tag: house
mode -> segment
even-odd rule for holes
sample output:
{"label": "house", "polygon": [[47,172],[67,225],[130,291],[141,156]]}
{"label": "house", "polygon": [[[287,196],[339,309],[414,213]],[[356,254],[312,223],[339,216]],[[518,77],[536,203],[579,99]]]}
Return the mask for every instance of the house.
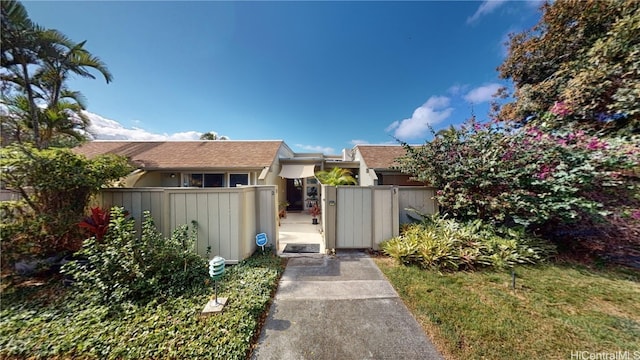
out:
{"label": "house", "polygon": [[329,170],[334,167],[339,167],[349,169],[362,186],[382,185],[424,185],[409,180],[409,176],[392,169],[395,159],[405,154],[405,150],[399,145],[358,145],[349,150],[343,150],[343,155],[325,155],[321,153],[294,153],[283,140],[257,141],[209,141],[205,140],[193,141],[90,141],[73,150],[90,158],[99,154],[112,153],[125,156],[138,168],[123,181],[124,187],[233,187],[245,185],[276,185],[278,189],[278,203],[288,203],[287,209],[293,211],[309,210],[319,199],[319,185],[314,175],[318,170]]}
{"label": "house", "polygon": [[424,186],[423,183],[410,180],[411,176],[393,168],[397,164],[395,160],[406,155],[404,147],[397,145],[357,145],[350,151],[349,158],[359,164],[359,185],[364,186],[387,185],[410,186]]}

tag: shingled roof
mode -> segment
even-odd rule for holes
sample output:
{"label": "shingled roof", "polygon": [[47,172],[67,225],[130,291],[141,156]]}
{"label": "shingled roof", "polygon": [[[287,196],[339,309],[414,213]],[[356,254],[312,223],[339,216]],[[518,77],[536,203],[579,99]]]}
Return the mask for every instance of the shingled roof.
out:
{"label": "shingled roof", "polygon": [[271,165],[276,158],[283,141],[237,141],[226,140],[222,141],[163,141],[159,142],[149,141],[96,141],[88,142],[74,149],[73,151],[91,158],[100,154],[112,153],[126,156],[137,166],[146,170],[173,169],[178,170],[182,169],[263,168]]}
{"label": "shingled roof", "polygon": [[388,169],[395,165],[395,160],[400,157],[404,156],[406,153],[405,149],[399,145],[357,145],[356,147],[359,151],[367,167],[374,169]]}

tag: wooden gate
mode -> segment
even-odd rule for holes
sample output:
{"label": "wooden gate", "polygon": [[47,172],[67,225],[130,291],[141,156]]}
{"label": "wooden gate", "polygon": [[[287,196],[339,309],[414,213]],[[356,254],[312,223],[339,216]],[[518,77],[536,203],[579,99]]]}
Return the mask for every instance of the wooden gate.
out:
{"label": "wooden gate", "polygon": [[326,211],[325,239],[327,248],[345,249],[368,248],[377,249],[377,244],[398,234],[397,188],[389,186],[364,187],[350,186],[339,187],[327,187],[329,191],[322,191],[326,195],[323,201]]}
{"label": "wooden gate", "polygon": [[377,250],[380,243],[393,237],[398,236],[400,223],[410,222],[406,208],[415,208],[424,213],[431,214],[437,212],[437,207],[433,199],[434,189],[422,187],[372,186],[341,186],[335,187],[322,185],[322,191],[323,223],[322,221],[326,249],[358,249],[369,248]]}

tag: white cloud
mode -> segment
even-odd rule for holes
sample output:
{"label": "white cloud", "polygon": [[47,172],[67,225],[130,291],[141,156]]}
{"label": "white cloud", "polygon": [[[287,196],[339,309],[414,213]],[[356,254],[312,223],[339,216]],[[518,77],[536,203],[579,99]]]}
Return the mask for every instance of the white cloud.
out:
{"label": "white cloud", "polygon": [[457,84],[452,86],[446,91],[450,94],[455,96],[460,94],[467,90],[469,86],[467,84],[459,85]]}
{"label": "white cloud", "polygon": [[308,145],[296,144],[295,146],[301,149],[306,151],[313,152],[328,154],[333,154],[335,153],[333,148],[320,146]]}
{"label": "white cloud", "polygon": [[467,24],[473,23],[479,20],[479,18],[483,16],[491,13],[506,2],[506,0],[485,0],[479,7],[474,14],[467,19]]}
{"label": "white cloud", "polygon": [[371,143],[365,140],[357,139],[355,139],[350,141],[350,144],[355,145],[353,146],[358,145],[368,144]]}
{"label": "white cloud", "polygon": [[424,107],[437,108],[446,107],[449,105],[450,101],[449,97],[444,96],[431,96],[423,106]]}
{"label": "white cloud", "polygon": [[415,139],[424,137],[431,126],[444,120],[450,116],[454,109],[449,107],[450,99],[444,96],[432,96],[421,106],[414,111],[412,117],[400,121],[396,121],[389,125],[386,130],[388,132],[394,131],[394,136],[401,140]]}
{"label": "white cloud", "polygon": [[492,99],[492,97],[502,85],[496,83],[493,83],[475,88],[468,92],[463,98],[468,102],[475,104],[486,102]]}
{"label": "white cloud", "polygon": [[396,129],[400,125],[400,121],[397,120],[393,122],[390,125],[385,128],[385,132],[390,132]]}
{"label": "white cloud", "polygon": [[90,125],[88,131],[93,139],[98,140],[141,140],[162,141],[171,140],[175,141],[198,140],[202,133],[195,131],[189,131],[170,134],[165,133],[161,134],[152,133],[137,127],[127,128],[115,120],[108,119],[96,114],[85,111],[83,112],[90,120]]}

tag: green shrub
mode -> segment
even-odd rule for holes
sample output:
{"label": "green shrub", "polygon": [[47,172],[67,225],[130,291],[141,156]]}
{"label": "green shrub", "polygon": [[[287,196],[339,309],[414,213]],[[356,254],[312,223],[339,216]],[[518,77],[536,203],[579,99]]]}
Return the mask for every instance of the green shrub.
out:
{"label": "green shrub", "polygon": [[416,264],[424,268],[442,270],[460,270],[473,269],[477,267],[490,267],[503,268],[526,263],[534,264],[544,260],[555,252],[555,247],[545,240],[526,234],[522,228],[518,229],[494,226],[486,224],[479,220],[464,223],[451,219],[447,219],[434,215],[423,222],[409,225],[401,236],[386,241],[381,244],[382,251],[404,265]]}
{"label": "green shrub", "polygon": [[[530,230],[555,228],[560,224],[574,224],[583,220],[611,221],[610,213],[622,205],[630,211],[639,210],[640,202],[632,196],[638,193],[638,164],[640,160],[640,150],[637,137],[603,138],[574,129],[553,129],[531,126],[513,128],[510,124],[501,122],[479,123],[474,118],[457,129],[453,128],[443,133],[434,134],[434,139],[421,146],[412,147],[405,144],[407,156],[398,160],[400,170],[439,189],[435,197],[443,212],[458,219],[469,220],[478,218],[491,223],[523,225]],[[553,117],[551,113],[542,117]]]}
{"label": "green shrub", "polygon": [[208,276],[206,260],[197,254],[193,248],[197,231],[195,226],[190,230],[184,225],[176,229],[170,238],[165,238],[158,232],[148,211],[144,213],[141,237],[134,230],[134,220],[126,218],[123,208],[112,208],[109,229],[101,242],[94,237],[85,240],[81,249],[76,256],[87,261],[71,261],[63,266],[61,271],[74,279],[74,286],[80,290],[82,295],[95,302],[109,304],[116,304],[132,301],[140,302],[184,294],[203,287]]}
{"label": "green shrub", "polygon": [[203,317],[199,315],[206,302],[213,297],[212,285],[197,292],[146,303],[131,303],[114,309],[110,306],[86,301],[73,295],[73,288],[63,288],[58,281],[51,281],[43,286],[19,286],[2,292],[2,306],[0,310],[0,358],[19,359],[195,359],[246,359],[269,307],[271,296],[277,287],[279,278],[284,270],[284,260],[273,253],[259,251],[250,258],[228,268],[219,285],[219,296],[229,298],[223,312],[214,316]]}
{"label": "green shrub", "polygon": [[[85,208],[91,195],[96,193],[104,186],[126,175],[132,170],[126,158],[114,155],[104,155],[91,159],[75,154],[67,149],[51,149],[41,150],[25,145],[13,145],[0,148],[0,181],[8,188],[20,194],[23,198],[20,204],[9,209],[2,207],[3,223],[12,223],[3,236],[3,260],[26,256],[40,256],[63,252],[73,252],[80,248],[82,241],[80,229],[75,225],[83,219]],[[16,251],[26,251],[26,253],[16,253]],[[5,248],[11,251],[5,253]]]}

